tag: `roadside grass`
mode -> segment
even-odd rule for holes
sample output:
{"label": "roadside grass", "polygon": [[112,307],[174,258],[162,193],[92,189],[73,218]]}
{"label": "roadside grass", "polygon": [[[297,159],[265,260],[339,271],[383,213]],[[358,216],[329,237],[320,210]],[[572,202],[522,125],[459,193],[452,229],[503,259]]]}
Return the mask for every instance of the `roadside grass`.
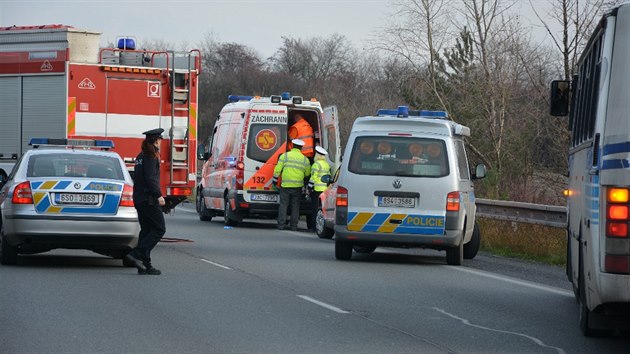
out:
{"label": "roadside grass", "polygon": [[562,266],[566,264],[566,233],[565,229],[544,226],[488,219],[480,218],[478,220],[481,232],[481,250],[506,257],[516,258],[535,261],[553,265]]}

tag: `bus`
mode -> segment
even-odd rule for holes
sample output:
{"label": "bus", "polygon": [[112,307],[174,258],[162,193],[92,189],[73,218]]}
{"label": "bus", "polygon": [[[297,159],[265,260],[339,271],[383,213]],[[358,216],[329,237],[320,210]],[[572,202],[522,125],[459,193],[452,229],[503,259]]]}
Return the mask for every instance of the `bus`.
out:
{"label": "bus", "polygon": [[579,326],[584,336],[596,336],[630,328],[630,75],[630,4],[616,7],[604,15],[593,32],[578,61],[575,73],[571,80],[556,80],[551,83],[550,115],[555,116],[569,116],[570,142],[568,159],[567,220],[567,259],[566,274],[573,287],[574,293],[579,305]]}

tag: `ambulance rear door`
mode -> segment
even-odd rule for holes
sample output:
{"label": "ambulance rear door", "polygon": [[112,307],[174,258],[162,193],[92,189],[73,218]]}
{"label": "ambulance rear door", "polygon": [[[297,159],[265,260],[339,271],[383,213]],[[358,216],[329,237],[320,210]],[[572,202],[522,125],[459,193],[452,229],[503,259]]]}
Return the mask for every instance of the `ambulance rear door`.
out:
{"label": "ambulance rear door", "polygon": [[323,120],[322,145],[328,152],[328,161],[331,166],[331,170],[333,175],[341,165],[341,149],[340,145],[339,120],[338,110],[336,106],[332,106],[324,108]]}
{"label": "ambulance rear door", "polygon": [[273,175],[273,171],[280,155],[286,151],[287,127],[288,121],[287,106],[258,104],[260,105],[253,105],[249,112],[248,123],[248,129],[244,160],[244,178],[245,200],[249,202],[279,202],[278,195],[271,184]]}

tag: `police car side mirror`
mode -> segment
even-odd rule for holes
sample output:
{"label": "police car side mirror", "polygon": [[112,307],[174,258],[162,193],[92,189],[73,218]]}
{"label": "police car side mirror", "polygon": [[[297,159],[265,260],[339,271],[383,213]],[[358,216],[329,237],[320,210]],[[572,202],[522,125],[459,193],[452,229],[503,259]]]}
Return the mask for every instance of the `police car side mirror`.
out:
{"label": "police car side mirror", "polygon": [[480,179],[485,178],[486,174],[486,166],[483,164],[477,164],[475,167],[475,173],[473,177],[473,179]]}
{"label": "police car side mirror", "polygon": [[331,176],[329,175],[325,175],[321,177],[321,181],[324,183],[330,184],[332,181]]}

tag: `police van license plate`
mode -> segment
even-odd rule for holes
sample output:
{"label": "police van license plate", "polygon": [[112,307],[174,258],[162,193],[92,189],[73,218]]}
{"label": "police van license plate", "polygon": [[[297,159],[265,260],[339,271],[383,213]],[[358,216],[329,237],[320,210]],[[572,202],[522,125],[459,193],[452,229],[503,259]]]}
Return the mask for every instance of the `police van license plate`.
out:
{"label": "police van license plate", "polygon": [[251,195],[251,200],[254,201],[276,202],[280,201],[279,200],[279,195],[277,194],[268,194],[258,193],[254,193],[252,194]]}
{"label": "police van license plate", "polygon": [[409,197],[394,197],[378,196],[378,207],[402,207],[411,208],[415,207],[415,198]]}
{"label": "police van license plate", "polygon": [[54,199],[56,204],[73,204],[90,205],[94,205],[98,204],[98,194],[90,194],[68,193],[56,193]]}

